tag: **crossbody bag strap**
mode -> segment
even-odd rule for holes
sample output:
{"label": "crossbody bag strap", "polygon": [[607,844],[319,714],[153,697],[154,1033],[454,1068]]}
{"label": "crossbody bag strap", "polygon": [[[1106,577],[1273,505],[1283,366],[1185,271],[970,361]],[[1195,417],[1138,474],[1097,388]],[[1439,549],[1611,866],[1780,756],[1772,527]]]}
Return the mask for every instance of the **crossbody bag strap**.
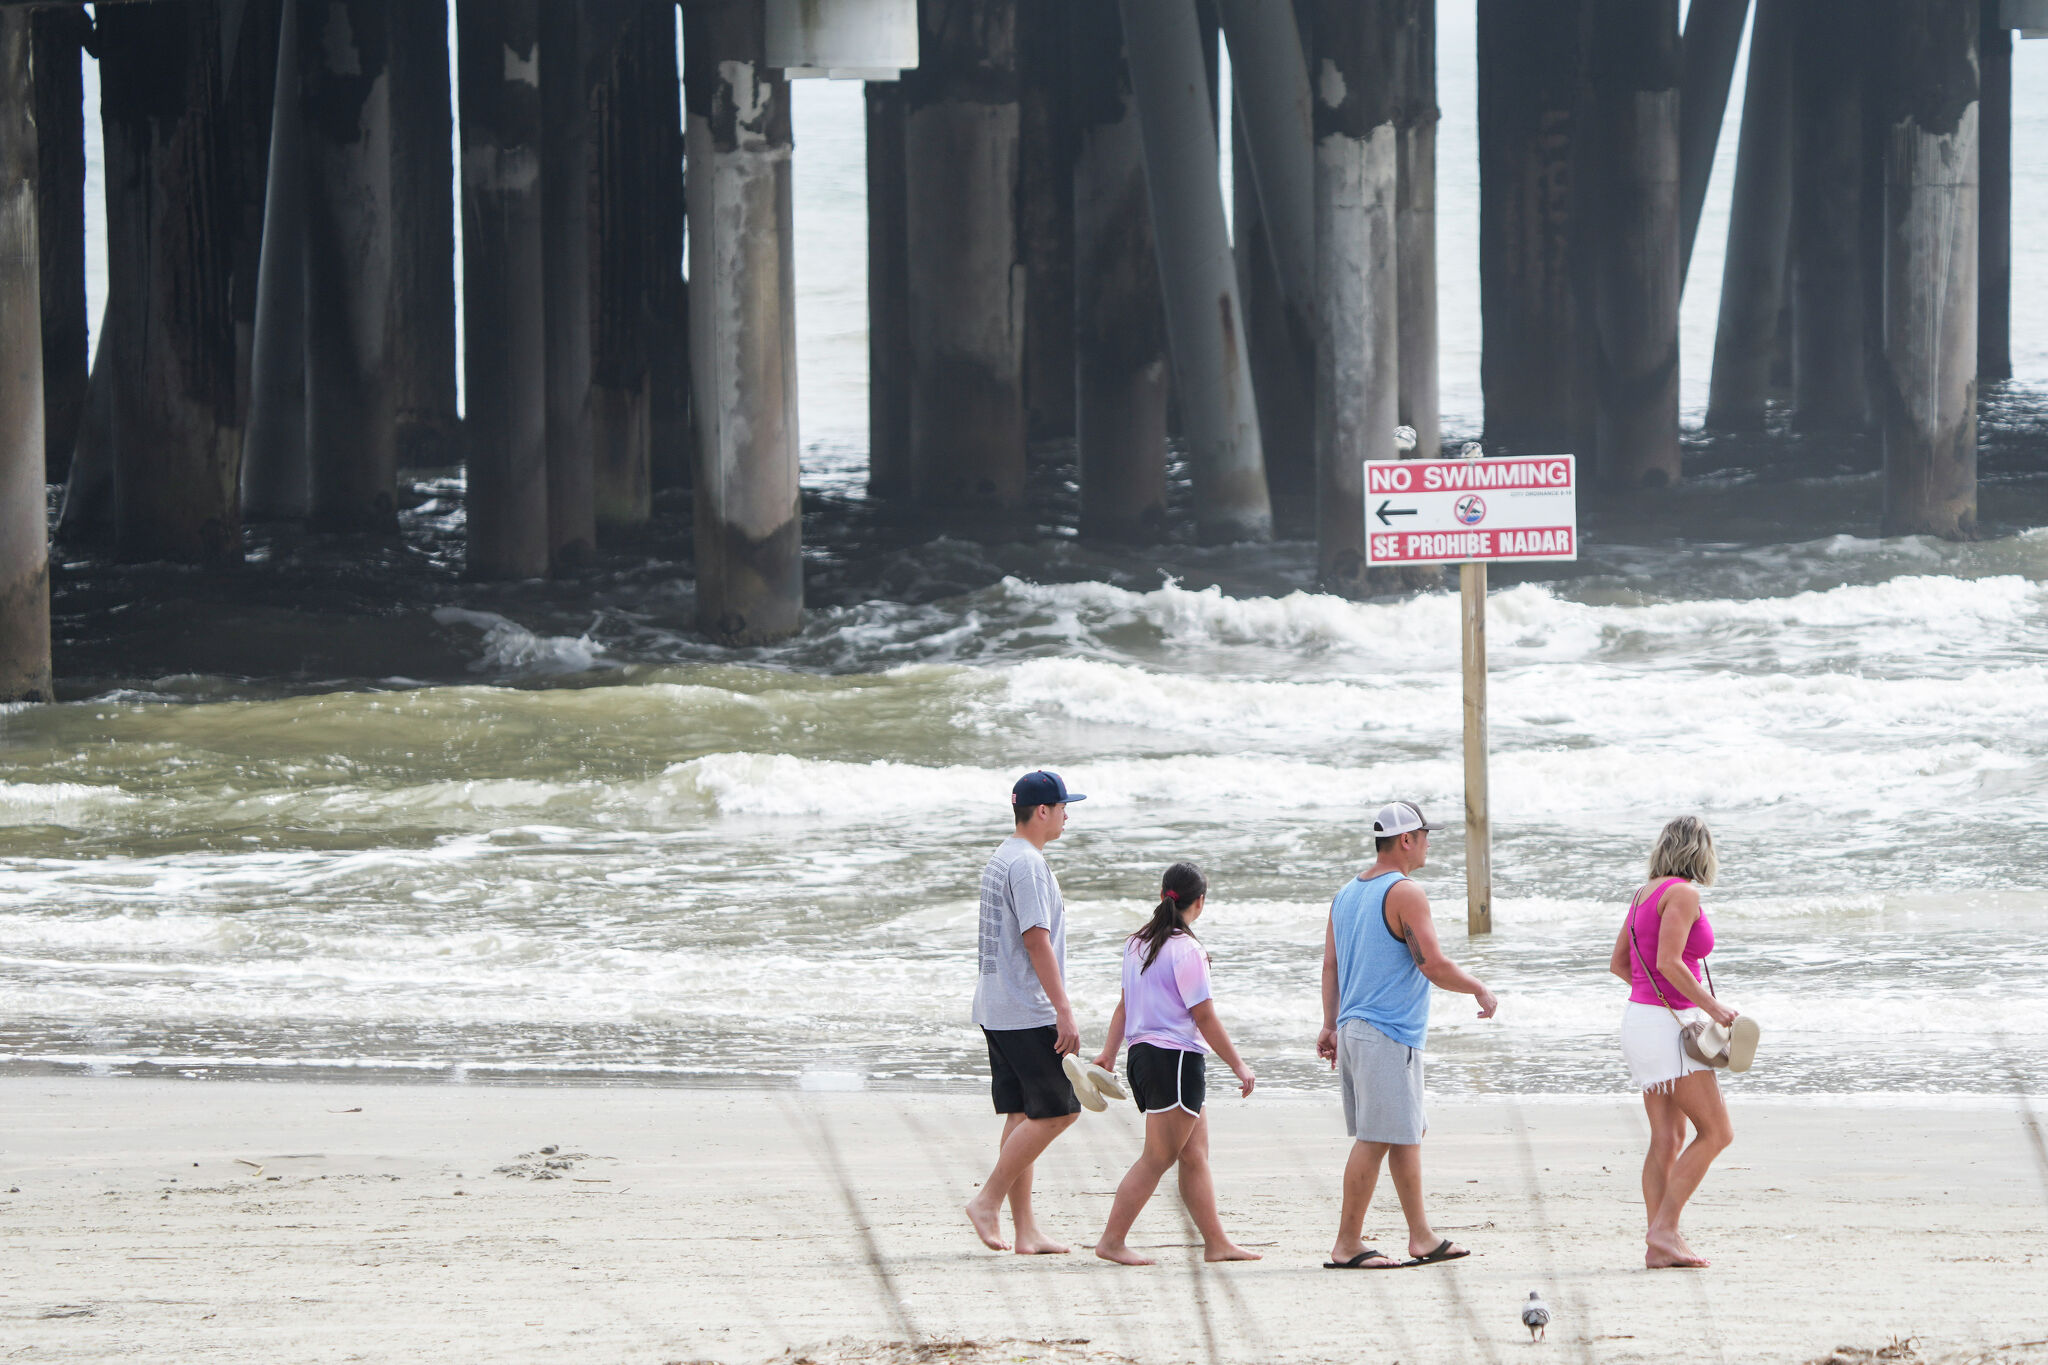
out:
{"label": "crossbody bag strap", "polygon": [[1676,1023],[1683,1025],[1657,983],[1657,975],[1647,960],[1643,958],[1636,940],[1635,923],[1635,913],[1649,887],[1647,882],[1636,894],[1632,900],[1624,922],[1633,955],[1643,966],[1646,978],[1659,999]]}

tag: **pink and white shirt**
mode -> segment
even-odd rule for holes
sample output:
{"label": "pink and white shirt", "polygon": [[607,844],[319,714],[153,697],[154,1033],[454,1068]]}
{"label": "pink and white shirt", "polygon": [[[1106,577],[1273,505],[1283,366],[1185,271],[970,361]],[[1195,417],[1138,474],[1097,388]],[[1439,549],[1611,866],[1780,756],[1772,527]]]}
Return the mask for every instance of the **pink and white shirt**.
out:
{"label": "pink and white shirt", "polygon": [[1192,1020],[1191,1009],[1211,998],[1208,954],[1190,934],[1177,933],[1163,944],[1149,968],[1144,965],[1148,946],[1140,939],[1127,940],[1122,965],[1122,988],[1125,1011],[1125,1036],[1128,1044],[1147,1043],[1161,1048],[1205,1053],[1209,1051]]}

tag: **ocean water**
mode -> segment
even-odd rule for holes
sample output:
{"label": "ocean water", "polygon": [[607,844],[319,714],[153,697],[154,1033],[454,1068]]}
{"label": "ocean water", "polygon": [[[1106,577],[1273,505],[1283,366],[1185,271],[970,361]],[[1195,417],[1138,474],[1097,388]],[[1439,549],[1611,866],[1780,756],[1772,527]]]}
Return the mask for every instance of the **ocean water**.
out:
{"label": "ocean water", "polygon": [[[1080,545],[1061,527],[1056,486],[1005,545],[877,527],[860,504],[866,395],[860,98],[857,86],[807,82],[797,90],[799,346],[814,611],[802,636],[775,649],[720,651],[691,636],[687,567],[658,545],[563,589],[461,585],[442,550],[460,537],[460,484],[428,481],[407,523],[419,561],[384,598],[292,628],[278,613],[204,607],[137,576],[100,606],[60,605],[72,701],[0,711],[0,1070],[899,1087],[977,1086],[986,1064],[969,1017],[979,865],[1006,830],[1007,786],[1026,767],[1053,766],[1090,797],[1050,855],[1070,902],[1070,981],[1091,1047],[1113,1007],[1119,939],[1142,919],[1163,866],[1190,857],[1208,869],[1218,1007],[1267,1085],[1304,1090],[1330,1084],[1312,1055],[1327,898],[1368,857],[1362,823],[1383,799],[1407,796],[1450,824],[1422,875],[1453,953],[1499,991],[1500,1018],[1478,1022],[1464,997],[1436,998],[1430,1084],[1446,1094],[1624,1092],[1615,1034],[1625,989],[1604,970],[1627,897],[1662,819],[1699,811],[1720,835],[1724,881],[1708,895],[1721,993],[1764,1022],[1764,1051],[1742,1090],[1784,1095],[2048,1093],[2048,1063],[2020,1034],[2048,1005],[2048,472],[2048,333],[2022,301],[2048,297],[2048,242],[2016,240],[2016,380],[1987,401],[1983,540],[1968,544],[1876,536],[1874,457],[1855,442],[1694,443],[1689,483],[1669,496],[1588,507],[1581,564],[1498,576],[1490,610],[1496,933],[1464,939],[1457,597],[1447,590],[1361,603],[1311,593],[1307,546],[1121,552]],[[1444,410],[1454,432],[1479,425],[1471,7],[1443,5]],[[1685,304],[1684,404],[1695,422],[1705,387],[1736,101]],[[2048,207],[2048,42],[2020,47],[2015,217]],[[275,665],[232,674],[131,663],[123,641],[148,639],[158,659],[181,632],[209,637],[201,661],[263,634]]]}

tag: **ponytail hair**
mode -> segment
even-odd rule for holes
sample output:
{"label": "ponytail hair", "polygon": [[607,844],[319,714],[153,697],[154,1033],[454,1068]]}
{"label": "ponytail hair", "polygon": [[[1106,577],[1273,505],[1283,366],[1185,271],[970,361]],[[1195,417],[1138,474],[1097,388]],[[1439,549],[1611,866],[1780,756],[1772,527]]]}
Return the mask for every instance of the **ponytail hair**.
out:
{"label": "ponytail hair", "polygon": [[1129,941],[1144,942],[1146,949],[1141,971],[1149,969],[1168,940],[1178,934],[1191,934],[1184,917],[1185,909],[1206,894],[1207,886],[1203,873],[1193,863],[1181,862],[1168,867],[1162,877],[1160,898],[1147,924],[1129,937]]}

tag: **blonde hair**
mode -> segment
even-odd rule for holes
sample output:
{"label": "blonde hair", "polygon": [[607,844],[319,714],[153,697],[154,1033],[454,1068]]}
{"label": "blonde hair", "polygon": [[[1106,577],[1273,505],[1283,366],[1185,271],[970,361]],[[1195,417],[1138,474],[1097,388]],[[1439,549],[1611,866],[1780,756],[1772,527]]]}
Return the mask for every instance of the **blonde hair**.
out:
{"label": "blonde hair", "polygon": [[1704,821],[1695,815],[1676,817],[1666,824],[1656,840],[1649,859],[1648,876],[1653,881],[1668,877],[1679,877],[1703,886],[1712,885],[1717,876],[1718,862],[1712,837]]}

